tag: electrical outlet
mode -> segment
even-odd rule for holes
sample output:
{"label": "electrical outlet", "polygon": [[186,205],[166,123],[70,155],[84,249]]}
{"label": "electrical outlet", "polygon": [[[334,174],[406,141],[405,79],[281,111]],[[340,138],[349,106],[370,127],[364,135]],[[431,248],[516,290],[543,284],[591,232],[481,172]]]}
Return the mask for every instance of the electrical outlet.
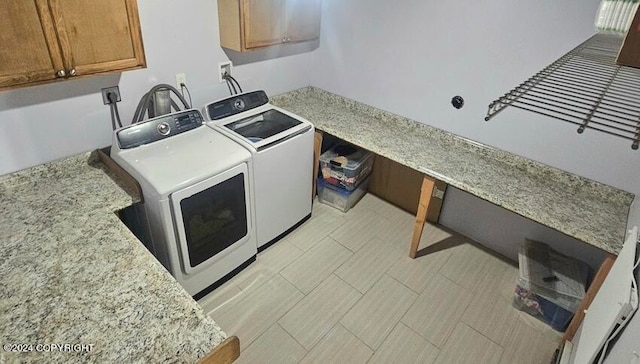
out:
{"label": "electrical outlet", "polygon": [[179,90],[181,90],[181,84],[185,84],[186,86],[186,74],[184,73],[180,73],[176,74],[176,88]]}
{"label": "electrical outlet", "polygon": [[223,62],[219,62],[218,64],[218,68],[219,82],[224,84],[225,80],[223,77],[225,73],[229,75],[230,77],[232,74],[232,70],[233,66],[231,61],[227,61]]}
{"label": "electrical outlet", "polygon": [[108,97],[109,92],[110,93],[115,93],[116,97],[116,102],[120,102],[121,101],[121,97],[120,93],[119,88],[118,86],[112,86],[114,87],[103,88],[101,91],[104,105],[112,104]]}

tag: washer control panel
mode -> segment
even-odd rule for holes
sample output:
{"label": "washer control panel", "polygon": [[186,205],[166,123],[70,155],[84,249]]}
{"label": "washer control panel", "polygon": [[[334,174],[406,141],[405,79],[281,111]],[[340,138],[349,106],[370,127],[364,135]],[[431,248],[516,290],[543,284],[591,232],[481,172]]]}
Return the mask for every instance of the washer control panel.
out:
{"label": "washer control panel", "polygon": [[199,110],[191,109],[154,118],[116,130],[116,137],[121,149],[128,149],[162,140],[202,126],[203,122],[203,117]]}
{"label": "washer control panel", "polygon": [[205,106],[206,112],[211,120],[217,120],[237,114],[266,104],[270,101],[264,91],[252,91],[254,92],[249,92],[239,95],[235,95],[228,98],[211,103]]}

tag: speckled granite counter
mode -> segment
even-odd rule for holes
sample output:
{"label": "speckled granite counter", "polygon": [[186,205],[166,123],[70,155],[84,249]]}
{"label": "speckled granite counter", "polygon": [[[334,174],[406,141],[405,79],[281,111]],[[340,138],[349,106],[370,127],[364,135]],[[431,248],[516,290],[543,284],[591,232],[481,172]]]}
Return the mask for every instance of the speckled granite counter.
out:
{"label": "speckled granite counter", "polygon": [[371,107],[313,87],[308,87],[270,98],[272,103],[308,119],[320,130],[357,145],[428,175],[481,198],[613,254],[617,254],[622,247],[630,205],[634,196],[624,191],[553,168],[528,159],[469,140],[430,126]]}
{"label": "speckled granite counter", "polygon": [[[0,278],[0,342],[3,346],[0,356],[0,362],[44,362],[48,363],[93,362],[103,363],[194,362],[208,353],[227,337],[120,221],[114,212],[132,204],[135,200],[121,189],[108,175],[93,154],[84,154],[0,177]],[[90,352],[62,352],[51,348],[50,344],[92,344]],[[29,344],[34,352],[23,353],[7,352],[10,344]]]}

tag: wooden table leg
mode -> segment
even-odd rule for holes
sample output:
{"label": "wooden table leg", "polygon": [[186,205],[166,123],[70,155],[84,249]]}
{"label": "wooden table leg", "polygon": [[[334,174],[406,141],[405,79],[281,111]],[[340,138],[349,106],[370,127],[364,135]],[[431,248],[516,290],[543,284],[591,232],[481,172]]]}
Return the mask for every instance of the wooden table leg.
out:
{"label": "wooden table leg", "polygon": [[321,153],[321,149],[323,138],[323,132],[315,130],[314,139],[314,161],[312,186],[312,200],[315,198],[317,185],[317,179],[319,167],[319,160]]}
{"label": "wooden table leg", "polygon": [[563,339],[565,341],[571,341],[576,333],[585,316],[585,312],[589,307],[603,283],[605,279],[612,267],[616,259],[616,257],[608,253],[604,261],[601,265],[583,299],[581,304],[576,311],[573,318],[564,334]]}
{"label": "wooden table leg", "polygon": [[413,234],[409,255],[411,258],[415,258],[417,254],[419,244],[422,234],[432,195],[435,184],[435,180],[425,175],[422,182],[421,191]]}

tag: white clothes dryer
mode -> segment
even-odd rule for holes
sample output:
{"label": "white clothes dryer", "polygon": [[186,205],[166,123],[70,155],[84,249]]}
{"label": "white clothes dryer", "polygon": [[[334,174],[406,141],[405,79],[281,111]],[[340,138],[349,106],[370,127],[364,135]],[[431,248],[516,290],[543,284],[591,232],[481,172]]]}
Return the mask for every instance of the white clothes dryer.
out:
{"label": "white clothes dryer", "polygon": [[140,183],[143,195],[142,212],[146,215],[151,239],[150,249],[156,257],[186,290],[190,294],[198,299],[256,259],[257,251],[252,181],[252,158],[248,151],[227,137],[204,125],[202,114],[197,110],[187,110],[151,119],[116,130],[111,150],[111,157]]}

